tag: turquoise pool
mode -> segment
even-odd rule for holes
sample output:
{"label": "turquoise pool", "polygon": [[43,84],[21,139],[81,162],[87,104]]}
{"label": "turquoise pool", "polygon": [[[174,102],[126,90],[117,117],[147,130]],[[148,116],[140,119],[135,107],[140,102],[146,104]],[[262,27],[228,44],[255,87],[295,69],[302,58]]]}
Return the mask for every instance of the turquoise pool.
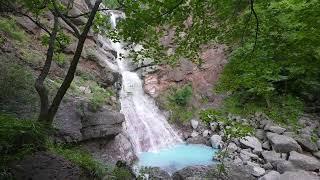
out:
{"label": "turquoise pool", "polygon": [[164,170],[170,173],[188,166],[197,165],[210,165],[215,163],[213,157],[217,150],[210,147],[209,146],[192,144],[186,145],[188,144],[179,144],[169,148],[159,150],[158,152],[145,152],[138,154],[139,162],[138,160],[137,166],[140,167],[144,166],[151,167],[159,167]]}

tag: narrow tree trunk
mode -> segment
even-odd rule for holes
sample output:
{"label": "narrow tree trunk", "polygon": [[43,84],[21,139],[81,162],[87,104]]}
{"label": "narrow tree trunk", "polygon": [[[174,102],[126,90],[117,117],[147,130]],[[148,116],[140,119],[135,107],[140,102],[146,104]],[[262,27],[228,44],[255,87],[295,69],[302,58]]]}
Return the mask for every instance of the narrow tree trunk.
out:
{"label": "narrow tree trunk", "polygon": [[54,15],[54,27],[52,32],[50,36],[49,45],[46,57],[46,60],[42,70],[35,83],[35,87],[39,95],[40,99],[40,113],[38,119],[40,121],[46,121],[48,115],[49,105],[48,91],[45,86],[44,82],[49,72],[51,65],[54,53],[54,50],[56,38],[59,26],[58,17]]}
{"label": "narrow tree trunk", "polygon": [[47,116],[47,122],[48,124],[52,124],[52,122],[62,100],[74,78],[74,77],[78,63],[82,53],[85,41],[92,25],[96,14],[102,1],[103,0],[97,0],[91,12],[88,20],[84,28],[84,29],[79,38],[76,50],[72,60],[66,76],[56,95],[55,96],[53,101],[48,111]]}

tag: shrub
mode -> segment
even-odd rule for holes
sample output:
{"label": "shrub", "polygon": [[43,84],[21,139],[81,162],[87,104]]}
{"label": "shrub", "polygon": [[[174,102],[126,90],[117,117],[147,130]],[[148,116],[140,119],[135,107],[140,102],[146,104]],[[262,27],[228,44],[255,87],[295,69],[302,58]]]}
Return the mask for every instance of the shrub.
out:
{"label": "shrub", "polygon": [[1,31],[7,35],[15,40],[22,42],[26,40],[26,36],[25,32],[20,29],[17,25],[15,21],[12,19],[0,18],[0,31]]}
{"label": "shrub", "polygon": [[180,89],[175,90],[175,92],[170,96],[169,97],[169,101],[176,104],[177,105],[182,106],[186,106],[188,103],[192,96],[192,87],[191,85],[187,85],[185,86]]}
{"label": "shrub", "polygon": [[0,142],[1,150],[0,148],[1,155],[0,164],[0,168],[5,168],[8,162],[14,160],[18,160],[26,155],[31,153],[46,148],[44,146],[47,136],[48,130],[45,130],[44,127],[37,122],[30,120],[20,120],[8,115],[0,114]]}

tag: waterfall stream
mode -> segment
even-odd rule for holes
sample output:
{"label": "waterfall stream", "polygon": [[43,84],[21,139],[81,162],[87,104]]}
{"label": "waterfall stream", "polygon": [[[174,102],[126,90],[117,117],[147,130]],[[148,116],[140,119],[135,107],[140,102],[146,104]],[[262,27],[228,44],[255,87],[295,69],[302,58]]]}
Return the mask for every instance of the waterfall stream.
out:
{"label": "waterfall stream", "polygon": [[[125,116],[125,129],[135,149],[136,153],[153,151],[157,151],[162,148],[168,147],[183,142],[170,126],[162,112],[158,108],[152,98],[145,94],[142,81],[137,73],[129,71],[127,66],[126,59],[121,57],[121,55],[126,55],[127,51],[123,47],[122,43],[118,42],[112,42],[112,46],[117,53],[117,63],[119,72],[122,74],[122,89],[120,93],[121,111]],[[115,13],[111,13],[111,23],[114,28],[116,27],[116,20],[119,16]]]}

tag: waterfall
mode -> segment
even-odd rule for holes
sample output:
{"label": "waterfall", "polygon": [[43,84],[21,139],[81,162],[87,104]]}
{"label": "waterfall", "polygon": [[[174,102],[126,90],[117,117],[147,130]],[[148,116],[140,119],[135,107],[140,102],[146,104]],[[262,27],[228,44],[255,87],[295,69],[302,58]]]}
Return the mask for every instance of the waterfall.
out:
{"label": "waterfall", "polygon": [[[137,153],[141,152],[156,151],[162,148],[166,147],[182,142],[180,138],[174,131],[170,126],[162,112],[159,110],[154,101],[155,100],[144,93],[142,81],[137,73],[129,71],[126,63],[126,59],[121,59],[121,55],[127,54],[127,51],[122,48],[122,44],[119,42],[112,43],[112,46],[117,53],[117,63],[119,72],[122,74],[122,89],[120,93],[121,112],[125,115],[125,119],[126,119],[124,128],[128,135]],[[111,12],[111,23],[114,28],[116,27],[116,20],[120,15]]]}

